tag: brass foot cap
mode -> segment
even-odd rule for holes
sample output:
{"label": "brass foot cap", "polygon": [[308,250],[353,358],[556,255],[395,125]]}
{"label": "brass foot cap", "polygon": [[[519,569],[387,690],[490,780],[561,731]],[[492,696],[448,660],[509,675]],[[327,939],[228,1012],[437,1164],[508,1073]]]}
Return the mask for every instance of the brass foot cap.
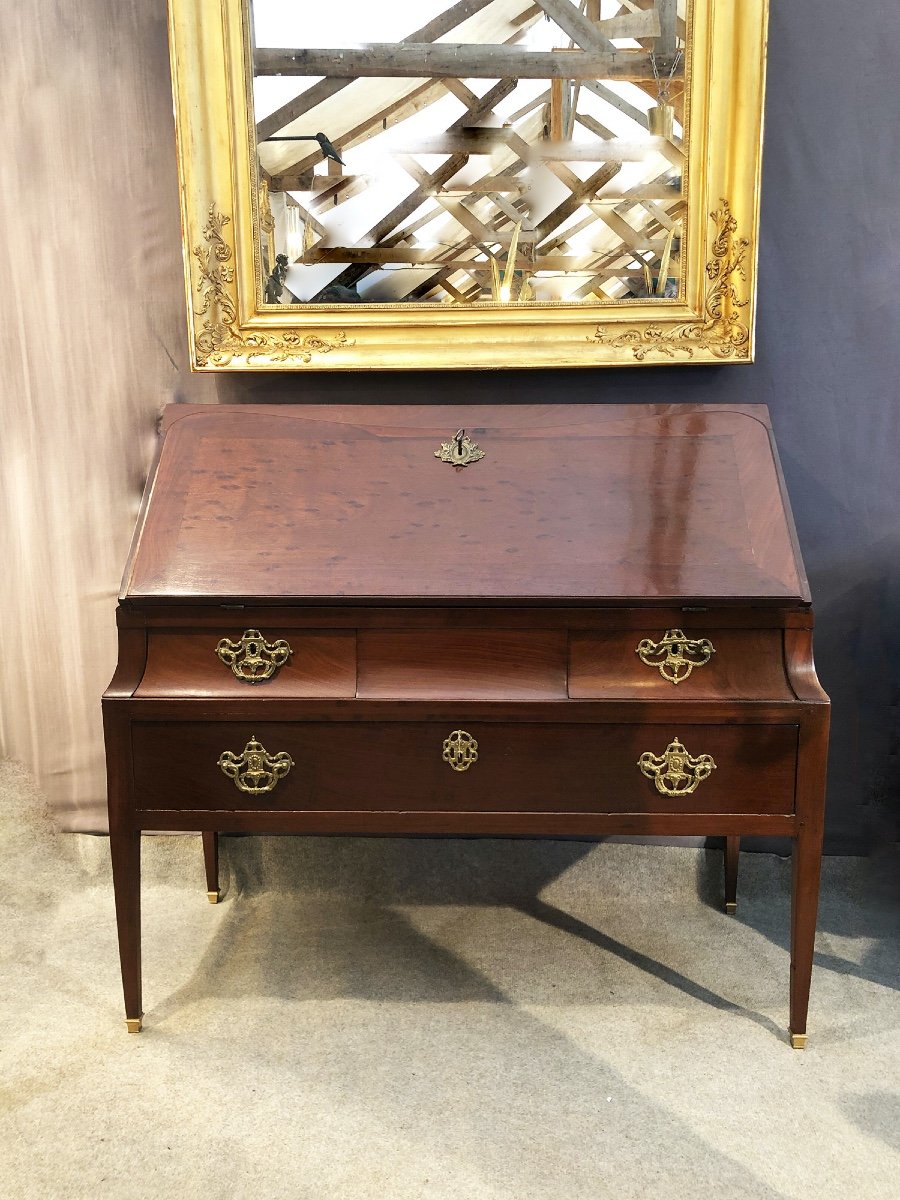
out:
{"label": "brass foot cap", "polygon": [[736,902],[726,902],[725,907],[726,914],[735,915],[737,906]]}
{"label": "brass foot cap", "polygon": [[126,1023],[127,1029],[130,1034],[136,1034],[142,1031],[142,1017],[132,1019],[126,1019]]}
{"label": "brass foot cap", "polygon": [[219,901],[220,893],[217,891],[208,891],[207,896],[209,903],[213,904],[217,904]]}
{"label": "brass foot cap", "polygon": [[800,1034],[791,1032],[790,1037],[790,1042],[793,1049],[801,1050],[806,1048],[807,1042],[807,1034]]}

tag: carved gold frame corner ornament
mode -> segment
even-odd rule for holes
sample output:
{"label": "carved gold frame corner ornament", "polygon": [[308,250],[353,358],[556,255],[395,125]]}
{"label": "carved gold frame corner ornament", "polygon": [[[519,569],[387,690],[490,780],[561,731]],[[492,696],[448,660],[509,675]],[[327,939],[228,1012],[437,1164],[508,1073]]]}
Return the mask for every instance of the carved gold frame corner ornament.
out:
{"label": "carved gold frame corner ornament", "polygon": [[244,329],[239,322],[237,302],[233,287],[234,282],[233,249],[222,235],[231,218],[218,210],[214,200],[210,205],[203,231],[204,244],[194,246],[193,255],[197,262],[196,302],[192,309],[194,321],[194,361],[197,368],[233,366],[235,359],[244,359],[247,365],[286,365],[292,362],[309,363],[314,354],[325,354],[349,343],[343,330],[328,337],[292,329],[278,335]]}
{"label": "carved gold frame corner ornament", "polygon": [[599,324],[590,342],[629,348],[640,363],[655,353],[674,359],[678,353],[690,358],[705,350],[721,361],[731,358],[748,360],[751,355],[752,334],[742,311],[750,307],[751,299],[747,288],[749,269],[746,255],[751,244],[749,237],[734,237],[738,227],[728,200],[723,198],[718,209],[709,214],[717,232],[712,245],[713,256],[705,265],[708,282],[702,320],[683,322],[667,327],[656,324],[637,326],[615,334]]}
{"label": "carved gold frame corner ornament", "polygon": [[178,148],[189,343],[193,370],[292,370],[616,366],[750,362],[753,358],[762,123],[768,0],[689,0],[690,55],[685,75],[690,126],[683,171],[686,208],[683,220],[683,279],[679,299],[646,298],[588,303],[276,305],[263,303],[259,257],[262,211],[246,73],[248,61],[248,0],[169,0],[169,25]]}

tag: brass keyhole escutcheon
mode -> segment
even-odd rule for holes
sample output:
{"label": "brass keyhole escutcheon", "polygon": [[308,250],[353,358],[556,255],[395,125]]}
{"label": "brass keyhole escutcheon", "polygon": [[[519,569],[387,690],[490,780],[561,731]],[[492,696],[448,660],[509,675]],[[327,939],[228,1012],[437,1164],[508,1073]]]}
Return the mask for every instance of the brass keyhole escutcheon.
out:
{"label": "brass keyhole escutcheon", "polygon": [[660,675],[675,686],[690,676],[694,668],[706,665],[716,650],[708,638],[690,639],[679,629],[669,629],[658,643],[648,638],[640,640],[635,652],[646,665],[658,668]]}
{"label": "brass keyhole escutcheon", "polygon": [[454,771],[461,772],[468,770],[478,759],[478,741],[464,730],[455,730],[444,740],[442,758]]}
{"label": "brass keyhole escutcheon", "polygon": [[229,666],[237,679],[250,683],[263,682],[271,678],[279,668],[285,664],[293,652],[287,640],[279,639],[272,643],[267,642],[259,630],[249,629],[244,631],[239,641],[233,641],[227,638],[220,639],[215,652],[222,662]]}
{"label": "brass keyhole escutcheon", "polygon": [[442,443],[440,449],[434,452],[434,457],[458,467],[462,467],[478,461],[485,457],[485,452],[469,438],[464,429],[459,429],[452,439]]}
{"label": "brass keyhole escutcheon", "polygon": [[295,764],[289,754],[285,750],[272,755],[252,736],[240,754],[227,750],[220,755],[218,764],[223,773],[234,781],[236,787],[241,791],[251,795],[257,795],[271,792],[278,782],[286,776]]}
{"label": "brass keyhole escutcheon", "polygon": [[702,754],[694,758],[676,736],[662,754],[658,756],[649,751],[642,754],[637,764],[643,774],[654,781],[657,791],[664,796],[675,797],[693,793],[701,782],[709,777],[717,765],[711,755]]}

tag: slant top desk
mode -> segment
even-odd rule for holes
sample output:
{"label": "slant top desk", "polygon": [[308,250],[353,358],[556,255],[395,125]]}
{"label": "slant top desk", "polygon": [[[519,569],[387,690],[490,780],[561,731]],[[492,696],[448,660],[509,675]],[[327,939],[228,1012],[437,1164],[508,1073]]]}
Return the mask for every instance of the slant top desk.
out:
{"label": "slant top desk", "polygon": [[220,832],[594,836],[605,834],[721,835],[726,845],[725,904],[734,911],[739,837],[752,834],[788,835],[794,846],[790,1029],[794,1046],[804,1045],[821,853],[828,703],[813,670],[810,598],[765,407],[603,405],[263,406],[170,406],[119,597],[119,667],[104,698],[112,848],[127,1021],[132,1031],[141,1028],[139,861],[141,830],[203,830],[209,898],[218,899],[216,835]]}

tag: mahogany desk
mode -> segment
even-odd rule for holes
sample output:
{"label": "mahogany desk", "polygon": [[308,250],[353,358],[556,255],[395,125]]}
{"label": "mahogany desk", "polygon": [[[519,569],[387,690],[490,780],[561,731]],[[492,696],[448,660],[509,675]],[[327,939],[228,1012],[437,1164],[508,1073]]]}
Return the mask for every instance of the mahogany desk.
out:
{"label": "mahogany desk", "polygon": [[171,406],[166,413],[158,460],[148,486],[119,602],[119,666],[104,699],[112,853],[127,1025],[141,1029],[140,836],[143,830],[202,830],[210,899],[218,899],[216,832],[320,834],[719,835],[726,837],[725,905],[733,912],[740,835],[786,835],[793,839],[790,1023],[792,1045],[804,1046],[818,894],[829,706],[813,668],[810,600],[764,406]]}

